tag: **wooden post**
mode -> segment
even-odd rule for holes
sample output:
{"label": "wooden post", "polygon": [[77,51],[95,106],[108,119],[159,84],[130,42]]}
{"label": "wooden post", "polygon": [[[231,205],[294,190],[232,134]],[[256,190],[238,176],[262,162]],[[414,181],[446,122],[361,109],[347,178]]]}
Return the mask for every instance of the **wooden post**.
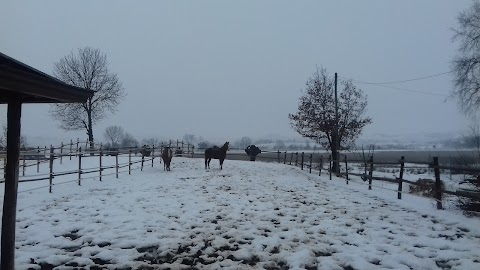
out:
{"label": "wooden post", "polygon": [[49,183],[49,193],[52,193],[53,177],[53,169],[54,153],[54,149],[52,145],[50,148],[50,149],[49,168],[50,166]]}
{"label": "wooden post", "polygon": [[304,152],[302,152],[301,155],[301,170],[303,170],[304,164]]}
{"label": "wooden post", "polygon": [[309,165],[310,169],[309,167],[309,172],[311,175],[312,169],[312,162],[313,154],[310,155]]}
{"label": "wooden post", "polygon": [[79,164],[78,171],[78,185],[81,186],[81,178],[82,170],[81,172],[82,160],[81,147],[77,149],[79,163],[77,164]]}
{"label": "wooden post", "polygon": [[371,156],[369,161],[370,165],[369,176],[369,190],[372,190],[372,186],[373,174],[373,166],[374,168],[373,160],[373,156]]}
{"label": "wooden post", "polygon": [[332,180],[332,155],[329,155],[329,180]]}
{"label": "wooden post", "polygon": [[284,160],[284,164],[286,164],[287,152],[288,151],[285,151]]}
{"label": "wooden post", "polygon": [[103,151],[102,144],[100,144],[99,162],[99,167],[100,165],[99,172],[99,180],[102,181],[102,159]]}
{"label": "wooden post", "polygon": [[179,143],[178,138],[176,141],[176,149],[178,149]]}
{"label": "wooden post", "polygon": [[437,209],[441,210],[443,209],[442,202],[442,190],[440,177],[440,173],[438,157],[434,157],[433,160],[434,165],[435,181],[436,179],[435,186],[435,191],[437,203]]}
{"label": "wooden post", "polygon": [[280,152],[281,151],[277,150],[277,158],[279,164],[280,162]]}
{"label": "wooden post", "polygon": [[76,152],[79,152],[80,148],[79,150],[79,138],[77,138],[76,147]]}
{"label": "wooden post", "polygon": [[194,155],[194,145],[192,145],[192,159]]}
{"label": "wooden post", "polygon": [[296,155],[295,166],[298,166],[298,152],[296,152],[295,155]]}
{"label": "wooden post", "polygon": [[348,166],[347,157],[348,156],[344,155],[344,159],[346,172],[346,184],[347,184],[349,183],[348,179],[349,181],[348,170]]}
{"label": "wooden post", "polygon": [[40,149],[38,145],[37,147],[37,173],[39,173],[40,158]]}
{"label": "wooden post", "polygon": [[187,146],[187,154],[191,153],[190,152],[190,143],[188,143]]}
{"label": "wooden post", "polygon": [[72,158],[72,152],[73,142],[74,141],[70,140],[70,144],[69,155],[69,160],[73,159]]}
{"label": "wooden post", "polygon": [[400,160],[400,166],[401,164],[400,173],[398,184],[398,194],[397,198],[400,199],[402,198],[403,181],[404,167],[404,156],[402,156]]}
{"label": "wooden post", "polygon": [[60,153],[60,164],[62,164],[63,156],[63,145],[64,147],[63,142],[61,142]]}
{"label": "wooden post", "polygon": [[15,255],[15,237],[16,221],[17,199],[18,184],[19,164],[19,158],[21,109],[22,104],[21,99],[14,96],[8,97],[7,120],[7,146],[6,161],[4,164],[4,169],[5,178],[4,189],[5,187],[2,219],[1,248],[1,262],[0,269],[9,270],[13,270],[15,267],[14,261]]}
{"label": "wooden post", "polygon": [[321,176],[321,172],[323,168],[323,155],[320,156],[319,169],[319,176]]}
{"label": "wooden post", "polygon": [[129,172],[129,176],[131,173],[131,167],[132,163],[131,162],[131,158],[132,150],[130,146],[129,151],[129,166],[128,164]]}
{"label": "wooden post", "polygon": [[[142,151],[141,154],[142,154],[141,161],[141,171],[143,171],[144,163],[144,155],[145,151]],[[177,141],[178,143],[178,140]]]}
{"label": "wooden post", "polygon": [[44,149],[44,156],[46,156],[47,146],[45,146]]}
{"label": "wooden post", "polygon": [[151,165],[153,168],[154,164],[154,157],[155,145],[152,145],[152,154],[151,152],[152,160]]}
{"label": "wooden post", "polygon": [[182,139],[181,145],[182,153],[184,150],[184,143]]}
{"label": "wooden post", "polygon": [[23,155],[22,168],[22,176],[25,176],[26,164],[25,155],[25,151]]}
{"label": "wooden post", "polygon": [[292,151],[290,160],[289,165],[292,165],[292,161],[294,153]]}
{"label": "wooden post", "polygon": [[118,155],[119,154],[115,155],[116,159],[116,177],[118,180],[119,174],[119,166],[118,159]]}

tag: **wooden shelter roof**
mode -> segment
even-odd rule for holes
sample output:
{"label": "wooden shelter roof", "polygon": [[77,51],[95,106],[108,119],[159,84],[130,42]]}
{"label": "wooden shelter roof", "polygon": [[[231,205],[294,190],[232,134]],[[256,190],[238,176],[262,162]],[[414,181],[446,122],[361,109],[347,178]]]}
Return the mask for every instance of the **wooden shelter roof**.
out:
{"label": "wooden shelter roof", "polygon": [[95,93],[93,91],[71,86],[55,78],[36,69],[14,59],[0,52],[0,104],[7,103],[8,97],[13,95],[17,96],[21,96],[22,103],[71,103],[78,102],[83,103]]}

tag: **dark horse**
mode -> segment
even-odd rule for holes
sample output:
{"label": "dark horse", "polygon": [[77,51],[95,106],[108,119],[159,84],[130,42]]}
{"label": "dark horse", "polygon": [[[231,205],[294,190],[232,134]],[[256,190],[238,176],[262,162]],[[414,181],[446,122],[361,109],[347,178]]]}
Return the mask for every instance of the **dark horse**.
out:
{"label": "dark horse", "polygon": [[220,165],[220,169],[222,169],[223,161],[225,160],[226,154],[226,153],[229,149],[229,142],[227,142],[220,148],[219,148],[215,146],[211,148],[207,148],[205,151],[205,169],[210,169],[209,165],[212,158],[215,159],[219,159]]}

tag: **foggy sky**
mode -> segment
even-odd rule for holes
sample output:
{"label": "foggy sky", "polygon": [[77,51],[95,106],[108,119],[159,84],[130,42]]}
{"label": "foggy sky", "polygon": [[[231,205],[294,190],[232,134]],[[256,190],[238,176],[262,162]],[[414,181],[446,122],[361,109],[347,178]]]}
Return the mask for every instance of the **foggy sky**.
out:
{"label": "foggy sky", "polygon": [[[118,74],[127,95],[118,108],[118,112],[94,127],[95,138],[102,140],[105,127],[118,124],[139,139],[147,137],[182,138],[186,132],[217,141],[234,140],[243,136],[258,137],[291,137],[297,135],[290,127],[288,113],[296,113],[298,101],[307,80],[321,65],[333,76],[336,71],[340,77],[369,82],[386,82],[416,78],[449,71],[452,58],[458,45],[453,43],[451,27],[455,26],[457,13],[470,5],[470,0],[327,1],[35,1],[2,1],[0,11],[0,51],[51,75],[54,62],[80,47],[89,46],[105,52],[110,63],[110,71]],[[431,93],[436,95],[409,92],[367,84],[355,84],[368,95],[368,114],[374,122],[363,130],[365,136],[380,134],[411,134],[432,132],[458,134],[466,130],[469,120],[460,113],[453,99],[448,98],[452,85],[451,74],[391,86]],[[22,133],[28,137],[85,138],[85,132],[63,132],[48,114],[49,105],[23,105]],[[6,108],[1,108],[3,119]]]}

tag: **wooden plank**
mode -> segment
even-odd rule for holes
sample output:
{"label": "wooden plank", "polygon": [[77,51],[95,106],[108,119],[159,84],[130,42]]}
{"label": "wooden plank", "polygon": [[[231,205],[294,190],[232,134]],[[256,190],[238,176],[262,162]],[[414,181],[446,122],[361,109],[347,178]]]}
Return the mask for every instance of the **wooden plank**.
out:
{"label": "wooden plank", "polygon": [[22,105],[20,97],[9,97],[8,101],[7,118],[7,160],[5,170],[5,189],[2,220],[1,245],[1,260],[0,269],[7,270],[14,270],[15,246],[15,235],[16,219],[17,199],[19,168],[19,159],[20,137],[21,107]]}

